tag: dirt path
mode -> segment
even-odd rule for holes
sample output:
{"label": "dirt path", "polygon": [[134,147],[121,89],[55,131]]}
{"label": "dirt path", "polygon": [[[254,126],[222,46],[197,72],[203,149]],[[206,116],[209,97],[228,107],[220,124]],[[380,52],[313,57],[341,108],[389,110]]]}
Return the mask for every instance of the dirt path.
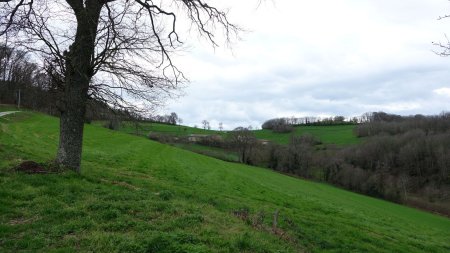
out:
{"label": "dirt path", "polygon": [[12,114],[20,111],[7,111],[5,112],[0,112],[0,117],[5,116],[9,114]]}

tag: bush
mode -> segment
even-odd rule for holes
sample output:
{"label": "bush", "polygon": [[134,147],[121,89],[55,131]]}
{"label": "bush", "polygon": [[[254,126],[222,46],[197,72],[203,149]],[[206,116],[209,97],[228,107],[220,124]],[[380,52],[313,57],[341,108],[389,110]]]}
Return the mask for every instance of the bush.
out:
{"label": "bush", "polygon": [[210,136],[206,136],[202,138],[199,139],[198,144],[211,147],[217,147],[221,148],[225,147],[225,143],[220,135],[210,135]]}

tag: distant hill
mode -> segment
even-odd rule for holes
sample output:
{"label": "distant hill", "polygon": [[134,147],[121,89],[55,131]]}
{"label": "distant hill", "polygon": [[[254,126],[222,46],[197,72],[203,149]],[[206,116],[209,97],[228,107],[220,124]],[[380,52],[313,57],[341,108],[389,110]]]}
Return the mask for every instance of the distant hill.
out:
{"label": "distant hill", "polygon": [[[293,133],[276,133],[270,130],[254,130],[252,131],[258,139],[262,139],[281,144],[287,144],[291,135],[293,134],[297,135],[310,134],[321,140],[325,144],[329,144],[346,145],[359,143],[360,139],[353,132],[355,125],[336,125],[334,126],[296,126]],[[118,130],[127,133],[134,134],[147,135],[151,132],[174,135],[177,136],[186,136],[194,134],[220,135],[225,137],[228,131],[205,130],[205,129],[196,128],[185,126],[156,123],[140,123],[136,129],[136,125],[131,122],[123,122]],[[104,125],[106,122],[94,122],[95,125]]]}
{"label": "distant hill", "polygon": [[[0,119],[0,252],[32,251],[51,252],[297,252],[448,252],[450,248],[450,219],[339,189],[328,185],[306,181],[286,176],[264,169],[226,162],[141,138],[91,125],[86,125],[81,176],[68,171],[62,174],[24,174],[11,171],[11,167],[25,160],[44,162],[51,160],[56,152],[59,126],[58,119],[40,114],[28,112]],[[274,228],[274,213],[278,213],[276,223]]]}

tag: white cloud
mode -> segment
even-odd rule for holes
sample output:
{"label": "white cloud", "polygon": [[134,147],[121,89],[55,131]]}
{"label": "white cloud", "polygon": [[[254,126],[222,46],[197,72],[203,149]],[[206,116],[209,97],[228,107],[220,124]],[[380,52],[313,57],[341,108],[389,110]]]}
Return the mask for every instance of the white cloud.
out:
{"label": "white cloud", "polygon": [[439,95],[444,96],[450,97],[450,88],[448,87],[444,87],[437,89],[433,90],[433,92]]}

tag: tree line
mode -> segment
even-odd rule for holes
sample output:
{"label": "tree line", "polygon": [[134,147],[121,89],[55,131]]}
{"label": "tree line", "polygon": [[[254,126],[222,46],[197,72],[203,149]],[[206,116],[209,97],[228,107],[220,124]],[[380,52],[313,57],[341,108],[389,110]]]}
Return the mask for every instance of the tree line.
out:
{"label": "tree line", "polygon": [[32,109],[55,115],[57,111],[57,100],[58,86],[51,79],[45,69],[33,62],[27,52],[8,46],[4,44],[0,44],[0,103],[21,105]]}
{"label": "tree line", "polygon": [[171,114],[161,115],[156,115],[145,118],[143,120],[148,122],[152,122],[166,124],[173,125],[182,124],[183,120],[174,112],[169,113]]}

